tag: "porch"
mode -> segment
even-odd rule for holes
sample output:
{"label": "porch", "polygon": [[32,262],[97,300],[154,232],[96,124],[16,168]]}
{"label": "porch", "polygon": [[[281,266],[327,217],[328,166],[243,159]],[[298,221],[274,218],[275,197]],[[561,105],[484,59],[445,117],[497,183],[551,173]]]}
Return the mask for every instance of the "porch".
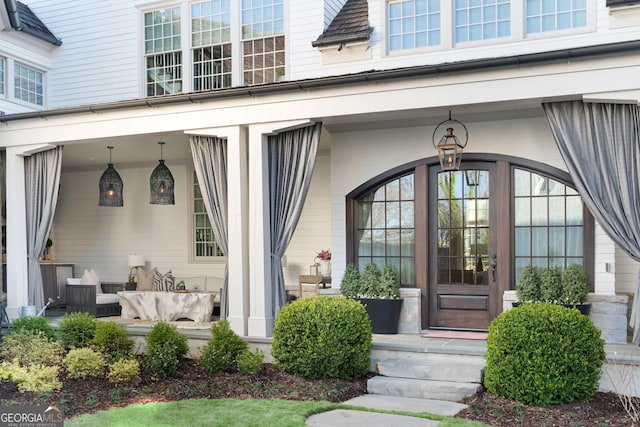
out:
{"label": "porch", "polygon": [[[482,380],[486,353],[486,340],[469,332],[469,338],[460,338],[464,333],[442,333],[440,337],[427,337],[430,331],[423,330],[416,333],[403,333],[386,335],[374,334],[371,357],[370,371],[380,374],[369,382],[369,393],[456,401],[460,393],[473,394]],[[640,347],[632,344],[605,344],[607,359],[603,368],[599,391],[640,396]],[[197,353],[211,338],[211,327],[218,319],[214,318],[212,322],[175,321],[170,323],[175,325],[181,333],[187,336],[191,356]],[[125,325],[130,335],[136,343],[136,349],[139,353],[144,351],[145,338],[156,322],[147,320],[127,319],[115,316],[98,318],[102,321],[113,321]],[[265,355],[264,363],[272,363],[271,349],[272,337],[250,337],[244,337],[252,350],[261,349]],[[53,309],[46,314],[56,328],[64,313],[60,310]],[[479,377],[467,381],[462,377],[468,378],[467,371],[478,370]],[[435,375],[426,371],[435,372],[436,379],[415,377],[431,377]],[[382,381],[371,383],[377,379]]]}

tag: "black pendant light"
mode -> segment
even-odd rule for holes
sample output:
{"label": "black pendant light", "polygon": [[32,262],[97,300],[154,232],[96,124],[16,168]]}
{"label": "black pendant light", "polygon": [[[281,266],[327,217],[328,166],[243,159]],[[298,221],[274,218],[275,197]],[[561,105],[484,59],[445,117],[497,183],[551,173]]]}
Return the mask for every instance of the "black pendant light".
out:
{"label": "black pendant light", "polygon": [[99,182],[99,189],[100,193],[99,200],[99,206],[116,207],[123,207],[123,182],[117,171],[115,170],[111,161],[111,150],[115,147],[109,146],[108,147],[110,154],[110,159],[107,168],[102,175]]}
{"label": "black pendant light", "polygon": [[158,142],[161,148],[161,158],[158,164],[152,173],[150,179],[150,204],[169,205],[174,205],[174,179],[168,167],[164,164],[162,147],[166,142]]}

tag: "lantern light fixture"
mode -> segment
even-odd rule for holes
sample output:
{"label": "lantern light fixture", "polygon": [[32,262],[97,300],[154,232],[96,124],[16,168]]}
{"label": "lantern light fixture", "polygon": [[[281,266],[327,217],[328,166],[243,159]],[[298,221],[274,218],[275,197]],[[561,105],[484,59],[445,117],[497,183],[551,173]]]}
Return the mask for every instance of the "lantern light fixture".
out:
{"label": "lantern light fixture", "polygon": [[[465,125],[461,122],[451,118],[451,111],[449,111],[449,118],[443,121],[436,126],[432,138],[433,147],[437,150],[442,171],[453,170],[458,170],[461,162],[462,154],[463,150],[466,146],[468,141],[468,131]],[[445,134],[436,142],[436,135],[445,128]],[[459,134],[464,133],[462,140],[456,136],[454,132]]]}
{"label": "lantern light fixture", "polygon": [[99,181],[99,206],[116,207],[123,207],[123,182],[120,176],[114,167],[112,162],[111,151],[114,147],[112,146],[108,146],[110,158],[107,169],[104,171]]}
{"label": "lantern light fixture", "polygon": [[150,179],[150,204],[169,205],[174,205],[174,179],[168,167],[164,164],[163,155],[163,146],[166,142],[158,142],[161,148],[161,157],[158,164],[152,173]]}

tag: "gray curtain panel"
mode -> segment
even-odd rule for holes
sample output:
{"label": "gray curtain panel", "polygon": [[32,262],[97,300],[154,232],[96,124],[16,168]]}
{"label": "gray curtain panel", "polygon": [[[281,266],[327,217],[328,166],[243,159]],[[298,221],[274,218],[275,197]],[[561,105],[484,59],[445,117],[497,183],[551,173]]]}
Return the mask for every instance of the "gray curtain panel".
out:
{"label": "gray curtain panel", "polygon": [[63,146],[33,154],[25,159],[25,174],[26,196],[28,274],[28,297],[30,305],[35,305],[39,312],[44,305],[43,286],[39,260],[45,248],[50,232],[57,203],[59,186]]}
{"label": "gray curtain panel", "polygon": [[[640,108],[636,105],[625,104],[585,103],[581,101],[542,104],[548,121],[564,160],[579,192],[594,217],[616,244],[635,260],[640,262]],[[634,326],[633,343],[640,344],[640,271],[629,325]]]}
{"label": "gray curtain panel", "polygon": [[285,285],[281,259],[287,248],[301,214],[311,181],[322,127],[321,122],[313,125],[288,131],[269,137],[268,142],[271,230],[271,279],[273,290],[275,316],[286,302]]}
{"label": "gray curtain panel", "polygon": [[[194,135],[190,137],[191,150],[196,174],[206,209],[216,240],[222,252],[226,255],[228,251],[228,242],[227,163],[227,140],[223,138],[211,137]],[[228,263],[225,268],[223,291],[221,295],[221,319],[226,319],[228,314],[228,271]]]}
{"label": "gray curtain panel", "polygon": [[[0,206],[2,210],[2,214],[0,224],[3,228],[6,224],[6,216],[5,196],[6,176],[5,170],[6,160],[6,151],[0,151]],[[1,273],[0,276],[0,289],[4,289],[3,277]],[[0,252],[4,251],[5,242],[0,242]],[[3,263],[0,267],[4,269],[5,267]],[[2,271],[0,269],[0,274]]]}

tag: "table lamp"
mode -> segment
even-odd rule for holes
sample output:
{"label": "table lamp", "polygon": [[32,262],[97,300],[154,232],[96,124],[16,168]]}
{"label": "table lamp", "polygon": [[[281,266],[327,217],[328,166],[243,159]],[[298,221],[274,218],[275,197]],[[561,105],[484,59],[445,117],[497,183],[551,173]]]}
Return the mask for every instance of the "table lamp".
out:
{"label": "table lamp", "polygon": [[137,254],[128,255],[128,265],[130,268],[129,279],[129,283],[135,283],[134,269],[136,269],[136,273],[138,267],[142,267],[145,265],[145,261],[144,256]]}

